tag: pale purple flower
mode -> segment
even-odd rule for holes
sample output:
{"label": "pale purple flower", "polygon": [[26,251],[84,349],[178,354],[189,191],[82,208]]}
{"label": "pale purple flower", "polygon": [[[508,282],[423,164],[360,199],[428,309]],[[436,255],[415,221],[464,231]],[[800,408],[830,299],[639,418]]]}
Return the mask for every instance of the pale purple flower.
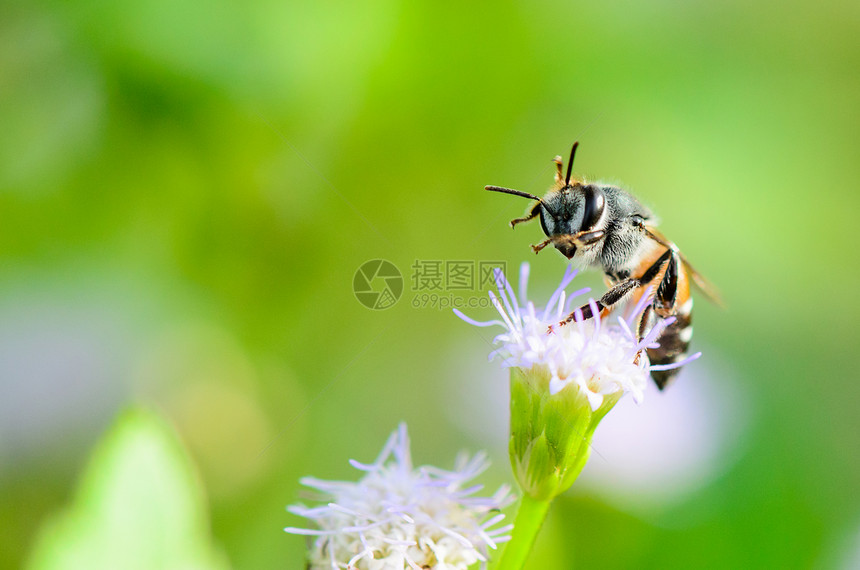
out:
{"label": "pale purple flower", "polygon": [[636,402],[640,402],[651,370],[663,370],[681,366],[699,357],[701,353],[697,353],[678,363],[651,367],[645,349],[659,347],[658,339],[664,328],[674,321],[674,317],[658,321],[642,339],[638,339],[635,329],[639,318],[651,298],[651,289],[645,292],[638,303],[621,316],[615,313],[601,320],[594,299],[587,299],[595,316],[588,320],[579,320],[562,327],[557,324],[584,300],[575,299],[588,292],[588,287],[568,294],[565,290],[577,274],[568,266],[561,282],[543,309],[538,309],[527,298],[529,264],[523,263],[521,267],[518,298],[500,270],[495,271],[498,296],[490,290],[489,295],[502,320],[481,322],[471,319],[458,310],[453,311],[464,321],[479,327],[502,326],[506,330],[494,338],[497,349],[490,353],[490,358],[500,357],[504,367],[545,370],[549,375],[549,393],[555,394],[569,386],[582,391],[587,397],[592,410],[596,410],[602,405],[605,395],[630,392]]}
{"label": "pale purple flower", "polygon": [[489,466],[484,453],[470,457],[461,453],[453,471],[448,471],[430,466],[413,468],[406,425],[402,423],[388,440],[378,458],[371,465],[350,460],[351,465],[365,474],[358,482],[326,481],[310,477],[302,478],[301,483],[325,494],[327,503],[314,507],[295,505],[288,507],[288,511],[312,520],[318,528],[310,529],[287,527],[285,532],[316,537],[309,558],[312,569],[398,570],[409,569],[463,570],[474,564],[487,561],[489,550],[508,540],[512,525],[497,526],[505,517],[498,511],[513,501],[509,487],[503,486],[491,497],[474,497],[484,486],[467,484]]}

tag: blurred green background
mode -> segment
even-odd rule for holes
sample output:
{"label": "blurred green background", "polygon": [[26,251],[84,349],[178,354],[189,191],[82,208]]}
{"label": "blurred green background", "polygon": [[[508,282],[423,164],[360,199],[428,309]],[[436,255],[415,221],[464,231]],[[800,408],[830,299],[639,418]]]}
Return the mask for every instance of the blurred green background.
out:
{"label": "blurred green background", "polygon": [[[25,560],[41,522],[68,503],[95,441],[125,404],[144,401],[174,424],[199,470],[210,503],[213,535],[235,568],[301,568],[304,541],[281,530],[304,522],[283,510],[300,497],[299,477],[356,478],[346,459],[371,460],[400,419],[409,422],[416,462],[450,466],[458,449],[489,449],[495,464],[484,480],[492,486],[511,480],[505,446],[506,374],[486,359],[488,334],[464,325],[448,309],[414,308],[410,277],[414,260],[506,260],[510,274],[523,260],[531,260],[535,298],[551,290],[564,268],[563,258],[550,250],[535,258],[527,246],[541,238],[538,226],[506,227],[528,205],[524,200],[481,191],[489,183],[542,194],[552,180],[551,158],[581,140],[576,172],[623,183],[659,213],[664,231],[722,291],[727,309],[698,302],[694,346],[707,354],[679,378],[679,394],[700,384],[724,392],[702,441],[724,441],[681,497],[648,499],[648,488],[635,492],[636,509],[578,485],[555,505],[531,565],[536,568],[849,567],[860,550],[857,345],[857,237],[860,111],[860,7],[852,2],[691,2],[515,3],[206,1],[63,2],[4,2],[0,32],[0,566],[15,569]],[[407,287],[398,305],[383,311],[366,310],[352,295],[352,276],[364,260],[387,258],[402,270]],[[688,426],[669,415],[670,432],[684,433]],[[659,468],[669,444],[649,460]],[[601,288],[598,274],[583,280]]]}

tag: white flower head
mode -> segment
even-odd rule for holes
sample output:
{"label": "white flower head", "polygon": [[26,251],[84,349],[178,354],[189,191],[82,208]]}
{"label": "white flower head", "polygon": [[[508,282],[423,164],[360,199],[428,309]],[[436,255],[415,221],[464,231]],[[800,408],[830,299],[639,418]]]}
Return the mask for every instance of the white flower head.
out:
{"label": "white flower head", "polygon": [[318,507],[288,506],[290,512],[313,520],[318,529],[286,528],[285,532],[316,536],[309,556],[311,569],[386,570],[414,569],[461,570],[479,562],[486,562],[488,550],[509,539],[511,525],[496,527],[505,517],[497,511],[514,501],[509,488],[503,485],[492,497],[474,497],[484,486],[467,484],[489,466],[484,452],[471,457],[460,454],[453,471],[447,471],[431,466],[413,468],[406,425],[402,424],[390,437],[375,462],[368,465],[350,459],[350,465],[365,473],[359,482],[326,481],[307,477],[300,482],[325,494],[327,503]]}
{"label": "white flower head", "polygon": [[585,394],[593,410],[600,408],[606,395],[630,392],[636,402],[641,402],[650,371],[679,367],[698,357],[698,353],[678,363],[651,367],[645,349],[659,347],[657,340],[665,327],[674,322],[674,317],[657,322],[641,341],[632,330],[650,299],[650,289],[643,294],[637,304],[627,311],[627,315],[601,319],[594,299],[589,300],[594,317],[588,320],[579,318],[565,326],[557,326],[571,311],[576,298],[588,292],[588,287],[567,295],[565,291],[577,273],[568,267],[560,284],[541,311],[527,298],[529,264],[523,263],[520,271],[519,300],[499,268],[494,271],[499,296],[490,291],[490,297],[502,319],[479,323],[455,309],[455,313],[466,322],[481,327],[499,325],[507,329],[493,340],[500,347],[490,354],[490,358],[499,356],[506,367],[517,367],[524,370],[545,369],[549,375],[549,393],[556,394],[571,384]]}

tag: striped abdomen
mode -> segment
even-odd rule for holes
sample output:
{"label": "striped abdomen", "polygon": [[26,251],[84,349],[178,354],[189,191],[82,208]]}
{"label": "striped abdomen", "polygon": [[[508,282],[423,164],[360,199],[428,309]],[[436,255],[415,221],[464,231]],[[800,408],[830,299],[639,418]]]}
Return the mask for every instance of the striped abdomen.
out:
{"label": "striped abdomen", "polygon": [[[673,364],[686,358],[693,331],[692,324],[692,311],[693,301],[688,292],[687,298],[682,304],[678,304],[674,315],[677,319],[665,329],[658,339],[660,346],[654,349],[648,349],[647,352],[652,366],[657,365]],[[661,391],[680,372],[681,368],[675,368],[670,370],[652,371],[651,376]]]}

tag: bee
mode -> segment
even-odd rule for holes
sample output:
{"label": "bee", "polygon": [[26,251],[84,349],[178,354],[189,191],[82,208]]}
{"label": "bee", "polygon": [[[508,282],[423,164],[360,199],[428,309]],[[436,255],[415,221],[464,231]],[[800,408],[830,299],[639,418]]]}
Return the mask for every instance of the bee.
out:
{"label": "bee", "polygon": [[[689,263],[676,245],[657,230],[657,220],[651,211],[629,192],[617,186],[571,178],[573,161],[579,143],[575,142],[571,150],[565,175],[561,156],[553,158],[556,165],[555,184],[543,198],[529,193],[498,186],[486,186],[485,190],[510,194],[534,200],[524,216],[510,221],[511,227],[538,218],[546,239],[531,247],[537,254],[550,244],[576,265],[583,268],[600,268],[604,273],[608,289],[596,303],[597,310],[604,316],[621,302],[629,299],[636,303],[650,287],[651,297],[639,320],[637,335],[642,339],[659,318],[676,318],[660,335],[660,347],[646,350],[653,365],[666,365],[681,362],[685,357],[693,334],[692,317],[693,300],[690,293],[691,280],[714,302],[719,302],[716,291]],[[652,371],[651,375],[660,390],[664,389],[678,373],[680,368]],[[558,325],[563,326],[575,320],[593,318],[591,304],[586,304],[573,312]]]}

